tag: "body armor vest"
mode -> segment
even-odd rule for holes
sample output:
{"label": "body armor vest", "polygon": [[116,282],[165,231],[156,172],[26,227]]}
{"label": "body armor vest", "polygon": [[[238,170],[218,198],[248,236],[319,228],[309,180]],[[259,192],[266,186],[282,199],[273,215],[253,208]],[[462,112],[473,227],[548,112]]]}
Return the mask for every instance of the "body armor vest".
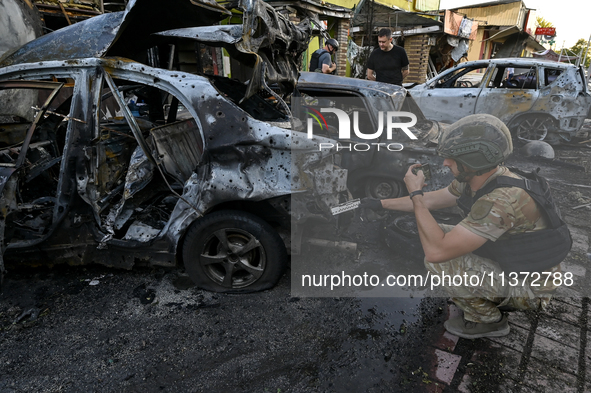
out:
{"label": "body armor vest", "polygon": [[506,187],[517,187],[526,191],[535,202],[548,222],[548,228],[532,232],[510,235],[505,239],[500,239],[494,242],[488,241],[472,253],[491,259],[497,262],[505,272],[541,272],[557,265],[565,258],[572,246],[572,240],[569,229],[559,215],[557,208],[552,198],[549,185],[545,179],[539,176],[535,172],[527,173],[511,169],[511,171],[519,175],[520,179],[503,176],[497,177],[476,192],[476,196],[472,197],[469,187],[457,201],[458,206],[467,215],[470,211],[473,204],[480,198],[497,188]]}
{"label": "body armor vest", "polygon": [[322,72],[321,64],[320,66],[319,64],[319,57],[325,53],[329,53],[327,50],[321,49],[316,51],[311,55],[310,67],[309,65],[309,71],[314,72]]}

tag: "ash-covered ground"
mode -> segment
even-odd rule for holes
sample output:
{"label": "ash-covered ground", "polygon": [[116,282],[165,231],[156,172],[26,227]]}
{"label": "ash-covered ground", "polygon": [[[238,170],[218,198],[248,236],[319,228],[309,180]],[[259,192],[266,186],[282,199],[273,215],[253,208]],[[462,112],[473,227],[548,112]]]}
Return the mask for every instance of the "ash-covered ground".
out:
{"label": "ash-covered ground", "polygon": [[[290,296],[290,270],[272,290],[247,295],[230,295],[207,292],[194,287],[182,269],[136,268],[130,272],[97,266],[20,268],[13,263],[9,267],[0,301],[0,392],[153,392],[410,392],[435,391],[442,386],[432,371],[437,358],[433,349],[445,347],[442,322],[447,318],[448,300],[444,297],[351,298],[347,297],[310,298]],[[580,232],[588,235],[591,218],[591,150],[584,144],[556,149],[556,161],[515,158],[508,163],[530,170],[539,167],[550,182],[566,221]],[[349,240],[358,242],[358,260],[367,255],[373,260],[382,258],[385,264],[398,264],[410,271],[422,268],[388,251],[378,221],[370,221],[364,231],[349,232]],[[581,251],[569,254],[568,263],[589,264],[587,255]],[[501,377],[492,366],[488,375],[490,392]],[[465,347],[473,352],[480,341],[476,340]]]}

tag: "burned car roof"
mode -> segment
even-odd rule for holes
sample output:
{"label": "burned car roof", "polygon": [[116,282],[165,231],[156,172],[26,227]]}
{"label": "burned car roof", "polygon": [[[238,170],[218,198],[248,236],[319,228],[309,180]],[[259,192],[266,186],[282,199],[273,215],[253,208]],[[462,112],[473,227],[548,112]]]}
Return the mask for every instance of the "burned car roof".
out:
{"label": "burned car roof", "polygon": [[331,75],[318,72],[301,72],[297,83],[314,84],[320,84],[324,86],[332,86],[336,87],[341,86],[345,86],[349,89],[354,90],[362,90],[367,91],[367,96],[371,96],[374,90],[376,95],[393,95],[402,97],[406,96],[406,89],[393,84],[354,78],[350,78]]}
{"label": "burned car roof", "polygon": [[298,81],[298,86],[303,89],[315,88],[323,90],[327,92],[334,91],[336,95],[338,91],[346,91],[350,93],[357,92],[366,99],[371,100],[378,105],[374,109],[379,110],[381,100],[379,98],[389,97],[394,103],[394,106],[403,111],[411,112],[416,116],[418,121],[424,123],[420,126],[424,129],[427,128],[428,132],[416,131],[423,136],[420,139],[426,138],[435,144],[439,132],[440,124],[436,121],[426,118],[423,113],[407,90],[400,86],[388,83],[352,78],[336,76],[317,72],[301,72]]}
{"label": "burned car roof", "polygon": [[531,58],[495,58],[493,59],[484,59],[464,62],[457,64],[463,66],[468,66],[484,64],[500,64],[511,65],[515,67],[525,67],[533,64],[540,65],[551,65],[558,68],[566,68],[573,67],[573,65],[568,63],[562,63],[551,61],[542,60]]}

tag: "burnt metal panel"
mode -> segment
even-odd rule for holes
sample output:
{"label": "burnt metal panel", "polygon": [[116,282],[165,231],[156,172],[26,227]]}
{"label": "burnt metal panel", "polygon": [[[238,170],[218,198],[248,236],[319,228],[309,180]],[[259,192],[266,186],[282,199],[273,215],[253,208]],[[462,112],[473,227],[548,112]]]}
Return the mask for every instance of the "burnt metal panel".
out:
{"label": "burnt metal panel", "polygon": [[248,83],[245,98],[251,97],[259,91],[267,89],[267,84],[282,83],[289,94],[297,82],[299,66],[303,52],[307,49],[311,34],[312,27],[308,19],[295,25],[264,2],[253,0],[242,0],[238,7],[244,11],[242,25],[228,25],[186,28],[159,32],[157,36],[192,39],[201,42],[205,42],[213,46],[223,46],[230,54],[233,59],[239,61],[242,65],[252,69],[251,77]]}
{"label": "burnt metal panel", "polygon": [[124,19],[116,37],[111,46],[104,54],[104,56],[121,56],[140,61],[144,61],[145,50],[156,45],[160,41],[153,33],[166,30],[189,27],[213,25],[232,14],[213,0],[132,0],[127,5]]}
{"label": "burnt metal panel", "polygon": [[[264,81],[258,78],[264,79],[268,83],[283,83],[291,86],[289,93],[297,81],[299,65],[302,59],[302,54],[307,49],[313,27],[308,19],[302,21],[296,26],[270,6],[262,1],[252,0],[240,0],[240,8],[244,10],[243,25],[243,40],[236,44],[237,50],[246,54],[255,53],[257,57],[254,67],[253,78],[249,85],[245,96],[249,98],[264,87]],[[262,61],[271,66],[263,67]]]}
{"label": "burnt metal panel", "polygon": [[101,57],[112,43],[120,27],[124,17],[124,12],[119,12],[101,15],[42,36],[24,45],[0,59],[0,66],[6,66],[15,64],[39,62],[54,60],[61,60],[90,57]]}
{"label": "burnt metal panel", "polygon": [[129,2],[126,11],[103,14],[61,29],[43,36],[20,47],[0,60],[0,66],[54,60],[67,60],[79,58],[111,56],[122,56],[138,60],[142,58],[146,49],[155,45],[157,40],[151,34],[159,31],[192,26],[210,25],[218,22],[229,15],[229,11],[209,0],[167,0],[166,2],[157,0],[134,0]]}
{"label": "burnt metal panel", "polygon": [[184,120],[154,128],[150,131],[154,139],[155,144],[158,151],[158,158],[162,163],[166,172],[183,183],[187,181],[199,164],[203,150],[199,133],[196,122],[192,119],[188,120]]}
{"label": "burnt metal panel", "polygon": [[171,30],[155,33],[155,35],[180,38],[189,38],[197,41],[210,43],[213,46],[218,46],[222,44],[234,44],[238,42],[242,39],[243,28],[242,25],[222,25],[218,26],[210,26],[194,27]]}

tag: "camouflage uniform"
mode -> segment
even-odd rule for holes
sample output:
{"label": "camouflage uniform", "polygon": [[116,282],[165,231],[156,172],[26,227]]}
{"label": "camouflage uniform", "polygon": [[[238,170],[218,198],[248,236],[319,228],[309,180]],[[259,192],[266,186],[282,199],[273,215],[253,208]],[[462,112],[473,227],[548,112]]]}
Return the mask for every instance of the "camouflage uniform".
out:
{"label": "camouflage uniform", "polygon": [[[468,321],[484,323],[497,322],[502,316],[497,306],[508,306],[518,309],[542,309],[546,307],[556,287],[552,279],[537,281],[540,286],[530,286],[532,279],[528,279],[523,286],[523,277],[519,278],[518,285],[509,285],[509,275],[505,273],[504,281],[505,285],[501,287],[501,276],[502,270],[495,261],[469,253],[442,263],[432,263],[425,261],[425,265],[431,273],[441,276],[443,271],[447,275],[474,275],[485,278],[480,286],[445,286],[446,291],[451,295],[454,303],[464,311],[464,318]],[[496,189],[476,201],[468,215],[458,224],[472,232],[493,242],[511,235],[545,229],[547,225],[534,200],[522,189],[515,187]],[[454,180],[447,189],[458,198],[464,192],[472,192],[467,184]],[[519,177],[501,165],[485,184],[499,176]],[[454,226],[440,225],[445,232],[450,231]],[[548,271],[555,273],[561,269],[557,266]]]}

